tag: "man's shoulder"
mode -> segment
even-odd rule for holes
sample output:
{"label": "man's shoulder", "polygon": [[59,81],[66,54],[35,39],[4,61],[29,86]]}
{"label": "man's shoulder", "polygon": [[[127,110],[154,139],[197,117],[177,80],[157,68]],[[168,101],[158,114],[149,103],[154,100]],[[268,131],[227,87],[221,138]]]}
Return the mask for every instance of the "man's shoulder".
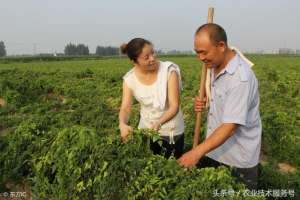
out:
{"label": "man's shoulder", "polygon": [[241,82],[247,82],[251,83],[255,78],[255,75],[250,65],[242,59],[240,58],[238,63],[236,77],[237,75],[238,80]]}
{"label": "man's shoulder", "polygon": [[225,87],[229,89],[231,88],[235,88],[239,86],[243,87],[247,86],[247,88],[251,88],[255,86],[257,83],[257,81],[254,73],[248,64],[245,64],[239,63],[235,72],[235,73],[230,76],[229,77],[228,81],[230,81],[226,84],[227,86]]}

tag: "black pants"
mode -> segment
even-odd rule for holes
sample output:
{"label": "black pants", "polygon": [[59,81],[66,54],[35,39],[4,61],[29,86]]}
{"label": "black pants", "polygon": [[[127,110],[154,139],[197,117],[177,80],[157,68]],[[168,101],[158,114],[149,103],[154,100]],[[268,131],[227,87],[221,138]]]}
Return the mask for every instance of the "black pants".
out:
{"label": "black pants", "polygon": [[157,154],[162,155],[166,158],[169,158],[172,154],[177,160],[183,154],[184,140],[184,134],[179,135],[174,137],[175,144],[169,144],[169,140],[168,137],[162,137],[162,146],[157,142],[159,141],[153,142],[151,140],[150,144],[150,147],[153,152],[153,154]]}
{"label": "black pants", "polygon": [[224,164],[214,160],[208,157],[203,157],[199,162],[197,166],[197,167],[201,168],[208,167],[212,167],[216,168],[222,166],[226,166],[224,167],[230,168],[232,176],[234,176],[238,182],[240,182],[244,183],[249,190],[255,190],[257,189],[258,179],[258,165],[255,166],[251,168],[242,168],[230,167]]}

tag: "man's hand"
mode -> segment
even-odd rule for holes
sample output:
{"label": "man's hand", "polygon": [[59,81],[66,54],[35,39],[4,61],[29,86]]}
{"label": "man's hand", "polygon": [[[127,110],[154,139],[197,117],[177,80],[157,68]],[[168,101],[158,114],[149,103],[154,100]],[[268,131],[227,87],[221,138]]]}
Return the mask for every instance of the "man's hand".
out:
{"label": "man's hand", "polygon": [[120,124],[119,127],[121,135],[122,141],[126,143],[128,135],[133,131],[132,127],[127,125],[128,124]]}
{"label": "man's hand", "polygon": [[180,157],[177,161],[179,165],[186,168],[190,168],[195,167],[197,163],[198,163],[201,157],[201,155],[200,157],[194,149],[192,150],[191,150],[186,153]]}
{"label": "man's hand", "polygon": [[205,109],[206,105],[206,100],[207,102],[206,98],[202,101],[201,101],[199,96],[196,96],[195,100],[194,101],[194,108],[195,112],[201,112]]}

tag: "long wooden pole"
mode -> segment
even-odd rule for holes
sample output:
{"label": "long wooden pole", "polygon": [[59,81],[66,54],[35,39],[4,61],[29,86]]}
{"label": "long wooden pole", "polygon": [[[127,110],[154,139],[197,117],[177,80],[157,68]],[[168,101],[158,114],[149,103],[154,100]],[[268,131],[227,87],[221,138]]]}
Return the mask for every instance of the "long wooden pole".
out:
{"label": "long wooden pole", "polygon": [[[199,144],[200,132],[201,132],[202,112],[198,112],[196,115],[196,119],[194,133],[193,148],[194,148]],[[206,68],[203,63],[202,69],[200,82],[199,97],[202,102],[206,97],[205,92],[205,88],[207,72],[207,68]],[[214,8],[210,7],[208,10],[208,18],[207,22],[209,23],[213,23]]]}

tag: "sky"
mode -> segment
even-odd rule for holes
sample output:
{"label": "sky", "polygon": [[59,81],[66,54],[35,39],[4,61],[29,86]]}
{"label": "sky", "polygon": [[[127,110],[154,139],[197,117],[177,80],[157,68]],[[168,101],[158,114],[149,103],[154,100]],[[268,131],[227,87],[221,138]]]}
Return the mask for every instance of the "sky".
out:
{"label": "sky", "polygon": [[0,41],[4,41],[8,55],[30,54],[63,52],[66,44],[71,43],[77,44],[82,43],[89,46],[90,52],[94,53],[97,45],[102,46],[119,46],[136,37],[146,38],[154,44],[155,48],[166,51],[175,49],[180,50],[193,50],[193,39],[195,30],[201,25],[207,22],[208,7],[214,7],[214,22],[222,26],[227,33],[229,45],[235,46],[244,51],[273,50],[280,48],[300,49],[300,0],[246,0],[242,1],[234,0],[211,1],[205,0],[78,0],[0,0]]}

